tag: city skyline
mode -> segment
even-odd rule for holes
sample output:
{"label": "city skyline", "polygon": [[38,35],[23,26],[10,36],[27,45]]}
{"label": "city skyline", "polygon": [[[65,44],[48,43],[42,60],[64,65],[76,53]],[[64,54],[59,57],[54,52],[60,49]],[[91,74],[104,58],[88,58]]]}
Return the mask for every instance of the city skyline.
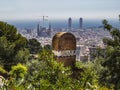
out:
{"label": "city skyline", "polygon": [[118,16],[120,13],[120,4],[119,6],[120,0],[73,0],[75,1],[71,0],[72,1],[68,0],[10,0],[12,1],[6,0],[1,0],[0,7],[0,20],[21,20],[34,19],[38,19],[42,17],[40,16],[46,15],[50,17],[48,18],[55,19],[62,19],[70,17],[73,18],[77,18],[81,17],[89,19],[102,19],[107,18],[114,19],[118,18]]}

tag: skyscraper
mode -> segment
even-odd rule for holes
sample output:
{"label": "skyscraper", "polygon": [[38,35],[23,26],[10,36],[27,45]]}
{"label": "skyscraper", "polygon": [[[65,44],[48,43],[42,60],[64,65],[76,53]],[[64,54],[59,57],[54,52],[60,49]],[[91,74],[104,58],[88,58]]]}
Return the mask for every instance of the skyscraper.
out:
{"label": "skyscraper", "polygon": [[51,37],[51,24],[49,24],[49,27],[47,31],[48,36]]}
{"label": "skyscraper", "polygon": [[79,21],[80,29],[83,29],[83,18],[80,18]]}
{"label": "skyscraper", "polygon": [[40,30],[39,27],[39,23],[37,26],[37,36],[41,36],[39,34]]}
{"label": "skyscraper", "polygon": [[71,30],[72,25],[72,21],[71,16],[68,20],[68,29]]}

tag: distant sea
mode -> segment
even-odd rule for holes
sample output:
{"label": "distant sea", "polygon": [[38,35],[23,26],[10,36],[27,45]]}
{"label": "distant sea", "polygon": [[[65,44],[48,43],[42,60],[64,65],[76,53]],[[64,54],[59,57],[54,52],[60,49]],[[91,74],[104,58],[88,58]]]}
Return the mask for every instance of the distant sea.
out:
{"label": "distant sea", "polygon": [[[29,28],[29,29],[33,28],[37,28],[37,26],[39,23],[42,27],[43,23],[44,22],[37,20],[15,20],[17,21],[13,20],[15,21],[9,20],[11,21],[5,21],[8,23],[13,25],[18,28]],[[68,26],[68,21],[66,20],[53,20],[49,21],[45,21],[44,23],[44,26],[46,27],[50,26],[48,25],[51,24],[51,27],[54,28],[67,28]],[[102,24],[102,20],[86,20],[88,19],[84,20],[83,18],[83,27],[86,28],[93,28],[102,27],[103,25]],[[120,23],[119,20],[109,20],[108,22],[115,27],[120,27]],[[72,20],[72,28],[79,28],[79,20]]]}

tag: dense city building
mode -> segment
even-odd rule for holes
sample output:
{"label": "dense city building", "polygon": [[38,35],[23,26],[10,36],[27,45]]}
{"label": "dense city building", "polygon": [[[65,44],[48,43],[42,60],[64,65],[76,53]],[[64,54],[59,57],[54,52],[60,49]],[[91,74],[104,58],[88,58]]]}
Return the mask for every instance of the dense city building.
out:
{"label": "dense city building", "polygon": [[[47,45],[52,45],[52,38],[57,34],[55,33],[62,32],[66,32],[71,33],[75,36],[76,40],[76,60],[78,61],[83,60],[81,61],[86,61],[94,59],[91,53],[94,52],[93,47],[92,49],[93,45],[95,47],[99,47],[103,49],[105,48],[105,46],[102,41],[104,37],[109,37],[111,38],[110,34],[108,33],[110,32],[105,31],[104,28],[90,28],[82,29],[72,28],[72,30],[68,30],[65,28],[52,28],[50,23],[47,29],[47,27],[43,27],[38,24],[37,27],[37,31],[35,27],[35,29],[31,29],[29,33],[27,28],[18,31],[24,36],[29,39],[31,38],[35,38],[40,42],[42,46]],[[72,20],[73,19],[69,18],[68,21],[69,28],[71,28]],[[81,23],[82,23],[82,19],[80,19]],[[67,43],[68,47],[70,46]],[[81,25],[81,26],[82,27],[84,25]],[[72,42],[71,44],[73,44]]]}
{"label": "dense city building", "polygon": [[40,37],[51,37],[51,25],[49,25],[49,28],[44,27],[40,26],[39,25],[38,23],[37,30],[37,36]]}

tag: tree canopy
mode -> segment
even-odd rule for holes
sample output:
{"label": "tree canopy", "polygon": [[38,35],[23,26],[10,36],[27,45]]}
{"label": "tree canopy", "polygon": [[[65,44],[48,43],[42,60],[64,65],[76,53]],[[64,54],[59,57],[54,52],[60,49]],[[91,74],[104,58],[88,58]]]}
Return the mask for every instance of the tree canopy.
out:
{"label": "tree canopy", "polygon": [[120,30],[117,28],[112,27],[108,22],[107,20],[103,20],[104,28],[111,34],[112,38],[107,38],[103,39],[103,42],[107,45],[106,50],[105,56],[105,60],[102,65],[107,69],[102,73],[102,78],[101,76],[102,83],[103,81],[105,85],[106,84],[109,86],[113,84],[114,85],[114,89],[116,90],[120,89]]}
{"label": "tree canopy", "polygon": [[27,43],[27,39],[25,37],[21,36],[22,35],[18,33],[16,28],[15,27],[4,22],[0,21],[0,59],[1,63],[4,63],[2,64],[6,67],[4,68],[10,69],[11,65],[13,65],[19,63],[23,63],[24,61],[24,64],[27,60],[29,55],[29,51],[25,48]]}
{"label": "tree canopy", "polygon": [[34,38],[30,39],[29,39],[27,43],[27,47],[29,50],[31,54],[36,54],[40,52],[41,50],[42,52],[42,47],[40,42],[36,41],[38,40]]}

